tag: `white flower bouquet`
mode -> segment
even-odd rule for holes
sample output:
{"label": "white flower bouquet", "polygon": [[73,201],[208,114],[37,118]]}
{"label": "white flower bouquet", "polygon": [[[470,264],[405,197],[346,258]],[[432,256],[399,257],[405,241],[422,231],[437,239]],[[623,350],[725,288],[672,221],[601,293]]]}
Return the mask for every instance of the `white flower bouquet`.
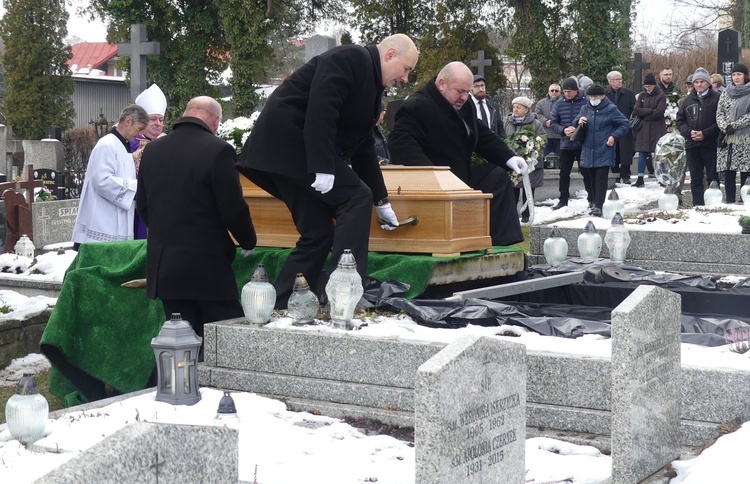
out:
{"label": "white flower bouquet", "polygon": [[226,120],[220,124],[217,130],[217,136],[230,143],[236,149],[237,153],[240,153],[254,126],[261,112],[255,112],[249,117],[238,117]]}

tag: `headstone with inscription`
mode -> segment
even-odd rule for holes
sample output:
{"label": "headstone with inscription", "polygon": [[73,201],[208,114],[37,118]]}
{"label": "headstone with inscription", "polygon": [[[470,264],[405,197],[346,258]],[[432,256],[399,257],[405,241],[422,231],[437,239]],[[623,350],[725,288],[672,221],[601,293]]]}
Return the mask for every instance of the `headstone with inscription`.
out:
{"label": "headstone with inscription", "polygon": [[614,484],[640,482],[680,456],[681,432],[680,428],[682,391],[681,384],[681,296],[656,286],[640,286],[612,312],[611,321],[612,347],[611,370],[611,440],[613,463],[612,480]]}
{"label": "headstone with inscription", "polygon": [[523,483],[525,471],[526,350],[523,345],[505,342],[489,337],[465,336],[446,347],[419,367],[415,385],[415,419],[416,483]]}
{"label": "headstone with inscription", "polygon": [[307,62],[314,57],[327,51],[336,46],[336,40],[332,37],[321,35],[314,35],[306,39],[305,46],[305,62]]}
{"label": "headstone with inscription", "polygon": [[54,198],[54,199],[61,200],[65,197],[64,182],[64,173],[49,169],[34,169],[34,179],[42,181],[42,188],[46,188]]}
{"label": "headstone with inscription", "polygon": [[65,200],[57,200],[42,202],[36,202],[31,206],[33,229],[34,236],[33,241],[36,248],[40,249],[48,245],[56,244],[70,241],[77,214],[80,201],[79,199],[69,199]]}
{"label": "headstone with inscription", "polygon": [[724,29],[719,32],[718,41],[717,72],[723,76],[725,86],[732,85],[731,79],[731,75],[734,64],[740,62],[741,52],[741,41],[740,32],[732,29]]}

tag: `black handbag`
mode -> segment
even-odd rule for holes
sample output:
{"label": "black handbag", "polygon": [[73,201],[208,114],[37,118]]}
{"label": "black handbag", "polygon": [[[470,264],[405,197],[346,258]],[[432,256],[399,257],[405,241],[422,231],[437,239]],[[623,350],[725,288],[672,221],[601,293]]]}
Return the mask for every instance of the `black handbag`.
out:
{"label": "black handbag", "polygon": [[643,118],[632,113],[629,120],[631,129],[634,133],[640,130],[642,126],[643,120]]}
{"label": "black handbag", "polygon": [[569,141],[581,144],[583,143],[586,135],[587,128],[587,124],[579,124],[571,135]]}

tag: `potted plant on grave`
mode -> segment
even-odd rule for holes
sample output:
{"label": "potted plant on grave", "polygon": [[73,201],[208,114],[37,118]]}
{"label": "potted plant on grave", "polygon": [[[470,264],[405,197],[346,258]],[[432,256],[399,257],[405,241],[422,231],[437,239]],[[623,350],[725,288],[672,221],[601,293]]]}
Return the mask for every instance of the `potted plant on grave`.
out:
{"label": "potted plant on grave", "polygon": [[742,234],[750,234],[750,216],[748,215],[743,215],[739,217],[738,222],[739,224],[742,228]]}

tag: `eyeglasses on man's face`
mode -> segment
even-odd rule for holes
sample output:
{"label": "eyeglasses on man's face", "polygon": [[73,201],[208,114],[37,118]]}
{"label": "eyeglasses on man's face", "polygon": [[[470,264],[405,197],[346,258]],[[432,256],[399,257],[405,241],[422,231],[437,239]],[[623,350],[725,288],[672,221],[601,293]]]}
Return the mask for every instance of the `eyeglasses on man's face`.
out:
{"label": "eyeglasses on man's face", "polygon": [[559,89],[550,89],[549,92],[560,92]]}

